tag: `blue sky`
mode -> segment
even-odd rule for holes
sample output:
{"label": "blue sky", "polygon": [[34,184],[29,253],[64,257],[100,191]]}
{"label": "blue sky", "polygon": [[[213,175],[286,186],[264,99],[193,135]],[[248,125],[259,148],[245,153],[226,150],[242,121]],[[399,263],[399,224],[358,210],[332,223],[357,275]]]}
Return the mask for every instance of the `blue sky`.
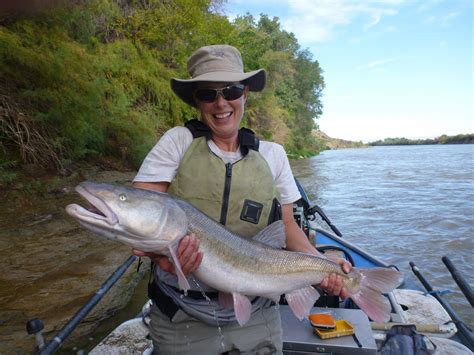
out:
{"label": "blue sky", "polygon": [[224,7],[225,14],[231,19],[248,12],[258,18],[261,13],[278,18],[283,29],[294,34],[302,48],[308,48],[323,70],[326,87],[323,93],[324,114],[317,121],[322,131],[333,137],[367,142],[388,137],[422,138],[435,137],[446,134],[474,133],[473,104],[473,0],[363,0],[228,0]]}

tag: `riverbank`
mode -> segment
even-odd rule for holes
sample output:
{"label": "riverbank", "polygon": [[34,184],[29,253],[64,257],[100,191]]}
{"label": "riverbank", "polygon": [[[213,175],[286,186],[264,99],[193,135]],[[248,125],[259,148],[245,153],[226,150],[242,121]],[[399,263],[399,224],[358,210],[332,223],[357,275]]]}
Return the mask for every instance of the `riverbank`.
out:
{"label": "riverbank", "polygon": [[474,144],[474,134],[470,133],[468,134],[460,134],[452,136],[442,135],[438,137],[430,139],[418,139],[396,138],[387,138],[373,142],[368,143],[368,145],[373,146],[387,146],[410,145],[426,145],[449,144]]}
{"label": "riverbank", "polygon": [[[78,166],[67,176],[52,175],[41,171],[38,178],[33,178],[27,169],[19,172],[14,182],[0,187],[0,247],[3,252],[0,261],[0,267],[3,271],[0,275],[0,353],[29,353],[35,346],[34,337],[26,335],[25,323],[32,318],[42,319],[45,325],[44,333],[48,339],[56,333],[95,292],[107,278],[130,254],[130,249],[120,244],[96,236],[82,228],[65,213],[64,209],[67,204],[79,202],[80,198],[74,190],[75,185],[80,181],[89,180],[130,184],[135,172],[130,170],[104,170],[101,166]],[[100,321],[112,315],[127,304],[147,268],[145,265],[138,274],[133,266],[111,290],[77,329],[65,344],[67,346],[95,329]]]}
{"label": "riverbank", "polygon": [[339,149],[352,148],[360,148],[369,146],[360,141],[356,142],[357,141],[352,141],[336,138],[331,137],[319,130],[312,130],[312,136],[321,141],[322,141],[329,150]]}

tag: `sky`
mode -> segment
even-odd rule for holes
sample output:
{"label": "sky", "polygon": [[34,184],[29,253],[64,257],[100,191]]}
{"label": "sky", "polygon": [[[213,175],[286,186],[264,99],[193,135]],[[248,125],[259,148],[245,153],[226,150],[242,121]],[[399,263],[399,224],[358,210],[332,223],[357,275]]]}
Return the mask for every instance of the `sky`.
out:
{"label": "sky", "polygon": [[262,14],[279,18],[282,29],[295,35],[302,49],[308,48],[322,69],[326,87],[323,91],[323,115],[316,121],[322,131],[332,137],[356,141],[369,142],[390,137],[421,138],[433,138],[443,135],[474,133],[473,103],[473,0],[256,0],[228,0],[224,5],[224,13],[232,20],[237,16],[249,13],[258,18]]}

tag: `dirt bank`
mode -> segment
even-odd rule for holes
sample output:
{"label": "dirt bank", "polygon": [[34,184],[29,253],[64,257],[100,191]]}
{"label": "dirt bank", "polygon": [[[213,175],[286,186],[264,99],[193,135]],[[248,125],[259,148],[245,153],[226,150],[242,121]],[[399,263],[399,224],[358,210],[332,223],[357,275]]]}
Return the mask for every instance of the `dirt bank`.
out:
{"label": "dirt bank", "polygon": [[[44,320],[46,336],[49,337],[59,330],[108,277],[112,271],[130,255],[130,249],[115,242],[109,241],[91,234],[81,227],[64,212],[64,208],[67,204],[80,201],[79,196],[74,191],[75,184],[82,180],[102,181],[129,184],[135,172],[100,171],[96,169],[89,169],[68,179],[63,179],[43,177],[41,181],[25,181],[0,190],[0,249],[2,253],[0,260],[0,347],[0,353],[29,353],[35,345],[34,337],[26,335],[25,321],[37,317]],[[97,325],[98,321],[112,314],[127,303],[141,275],[136,273],[136,267],[132,266],[128,272],[103,300],[74,333],[70,342],[94,329]]]}

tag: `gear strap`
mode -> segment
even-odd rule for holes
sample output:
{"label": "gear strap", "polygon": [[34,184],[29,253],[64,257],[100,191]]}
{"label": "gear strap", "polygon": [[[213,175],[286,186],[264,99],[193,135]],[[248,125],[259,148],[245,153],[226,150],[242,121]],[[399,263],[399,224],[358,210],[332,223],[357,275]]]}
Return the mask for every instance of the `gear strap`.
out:
{"label": "gear strap", "polygon": [[[249,149],[256,151],[260,150],[259,149],[259,140],[253,131],[247,128],[239,129],[238,137],[240,149],[243,155],[247,154]],[[205,136],[207,140],[211,139],[212,134],[208,126],[202,122],[196,119],[193,119],[185,123],[185,127],[189,129],[192,134],[194,139]]]}

